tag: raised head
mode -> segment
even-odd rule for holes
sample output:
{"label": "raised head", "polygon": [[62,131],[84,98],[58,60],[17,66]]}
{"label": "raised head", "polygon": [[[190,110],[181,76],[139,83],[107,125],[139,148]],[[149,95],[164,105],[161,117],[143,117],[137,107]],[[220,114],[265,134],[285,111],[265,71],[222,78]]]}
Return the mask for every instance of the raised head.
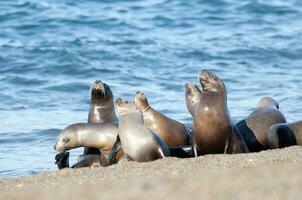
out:
{"label": "raised head", "polygon": [[185,86],[185,92],[186,98],[190,98],[192,104],[196,104],[198,103],[200,99],[201,93],[200,89],[194,84],[192,83],[186,83]]}
{"label": "raised head", "polygon": [[117,113],[119,117],[126,115],[135,115],[142,116],[142,114],[139,109],[134,103],[130,102],[127,101],[120,98],[117,98],[115,102],[115,105]]}
{"label": "raised head", "polygon": [[224,83],[221,79],[211,72],[206,70],[202,70],[199,75],[199,80],[204,92],[225,92],[225,87]]}
{"label": "raised head", "polygon": [[195,112],[196,107],[198,104],[200,100],[201,96],[201,92],[200,90],[195,84],[191,83],[186,83],[185,85],[185,89],[186,105],[188,110],[191,114],[193,117]]}
{"label": "raised head", "polygon": [[90,91],[91,93],[91,102],[93,103],[97,103],[101,104],[103,103],[107,103],[107,102],[112,100],[113,96],[112,92],[109,86],[105,83],[99,80],[96,80],[92,83]]}
{"label": "raised head", "polygon": [[134,104],[139,108],[141,112],[144,112],[150,108],[147,98],[144,94],[143,92],[139,91],[137,92],[136,93],[136,94],[133,99]]}

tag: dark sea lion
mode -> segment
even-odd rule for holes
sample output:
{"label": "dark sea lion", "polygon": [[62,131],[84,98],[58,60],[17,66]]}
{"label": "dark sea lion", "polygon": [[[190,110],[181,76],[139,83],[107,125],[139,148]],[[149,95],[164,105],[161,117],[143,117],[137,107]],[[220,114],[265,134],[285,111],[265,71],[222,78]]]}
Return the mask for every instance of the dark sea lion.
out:
{"label": "dark sea lion", "polygon": [[[233,133],[227,142],[227,146],[225,148],[225,153],[233,154],[238,153],[248,153],[249,151],[245,142],[240,134],[237,129],[233,126]],[[193,117],[194,117],[196,108],[199,102],[201,96],[201,92],[199,88],[195,84],[191,83],[186,83],[185,85],[186,93],[185,91],[186,101],[186,105],[188,110]],[[186,148],[186,152],[182,155],[191,155],[190,151],[189,153],[189,148]],[[177,149],[177,150],[182,152],[184,150]],[[171,153],[171,148],[170,151]]]}
{"label": "dark sea lion", "polygon": [[54,149],[59,152],[64,152],[64,151],[80,147],[86,147],[95,148],[101,151],[103,156],[108,157],[110,151],[115,141],[118,134],[118,123],[104,123],[100,124],[92,123],[76,123],[78,124],[73,124],[67,127],[62,131],[58,137],[56,144],[54,145]]}
{"label": "dark sea lion", "polygon": [[137,92],[133,99],[133,101],[140,110],[143,116],[144,124],[152,131],[160,136],[169,148],[180,146],[188,145],[189,143],[189,136],[188,131],[185,126],[181,123],[166,116],[152,108],[149,104],[147,98],[144,94],[143,92]]}
{"label": "dark sea lion", "polygon": [[115,102],[116,109],[119,117],[119,123],[118,134],[121,144],[121,145],[126,157],[133,161],[144,162],[151,161],[169,156],[169,150],[167,146],[164,142],[160,137],[145,126],[143,122],[143,116],[138,107],[134,103],[130,103],[119,98]]}
{"label": "dark sea lion", "polygon": [[[114,105],[114,99],[113,94],[109,86],[105,83],[99,80],[97,80],[92,83],[91,90],[91,97],[90,108],[88,118],[88,123],[107,123],[118,122],[118,119],[115,112]],[[93,154],[100,154],[99,150],[94,148],[84,148],[84,155]]]}
{"label": "dark sea lion", "polygon": [[278,148],[282,148],[291,146],[296,145],[302,145],[302,121],[296,121],[298,122],[288,123],[282,123],[271,126],[268,138],[268,141],[269,147],[273,149]]}
{"label": "dark sea lion", "polygon": [[227,102],[227,94],[225,86],[222,80],[218,77],[212,73],[206,70],[202,70],[199,75],[199,79],[202,89],[200,100],[196,108],[193,124],[192,131],[192,137],[193,147],[196,155],[200,155],[218,153],[224,153],[227,141],[231,138],[233,129],[228,109]]}
{"label": "dark sea lion", "polygon": [[270,128],[273,124],[284,123],[287,121],[286,120],[282,113],[278,110],[280,105],[273,99],[269,97],[262,97],[259,101],[255,110],[245,119],[239,122],[235,125],[238,130],[242,136],[247,145],[250,152],[258,152],[269,148],[268,143],[268,136]]}
{"label": "dark sea lion", "polygon": [[56,162],[55,163],[58,167],[59,169],[68,168],[69,166],[69,152],[63,152],[56,154],[55,158]]}
{"label": "dark sea lion", "polygon": [[195,84],[191,83],[186,83],[185,85],[185,89],[186,105],[188,110],[192,116],[193,117],[194,117],[196,108],[199,102],[201,96],[201,92],[199,88]]}

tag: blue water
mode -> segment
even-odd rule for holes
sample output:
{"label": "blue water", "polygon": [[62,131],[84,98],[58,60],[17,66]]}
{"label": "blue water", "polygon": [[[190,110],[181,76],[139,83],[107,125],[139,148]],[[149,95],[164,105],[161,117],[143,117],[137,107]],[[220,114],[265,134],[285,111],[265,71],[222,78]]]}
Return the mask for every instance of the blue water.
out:
{"label": "blue water", "polygon": [[[200,69],[209,69],[223,79],[227,85],[229,110],[234,121],[240,120],[250,112],[259,98],[265,95],[271,96],[280,102],[281,109],[289,121],[301,120],[302,106],[301,90],[302,86],[302,0],[240,0],[151,0],[147,1],[47,0],[0,0],[0,177],[12,177],[28,175],[55,170],[54,159],[55,153],[52,149],[59,131],[71,123],[86,122],[89,105],[89,90],[92,80],[99,79],[111,85],[114,95],[130,99],[137,90],[143,90],[148,97],[151,105],[168,116],[186,123],[191,123],[192,119],[186,109],[184,98],[184,84],[189,81],[198,84],[197,76]],[[79,154],[81,150],[72,151],[72,161]]]}

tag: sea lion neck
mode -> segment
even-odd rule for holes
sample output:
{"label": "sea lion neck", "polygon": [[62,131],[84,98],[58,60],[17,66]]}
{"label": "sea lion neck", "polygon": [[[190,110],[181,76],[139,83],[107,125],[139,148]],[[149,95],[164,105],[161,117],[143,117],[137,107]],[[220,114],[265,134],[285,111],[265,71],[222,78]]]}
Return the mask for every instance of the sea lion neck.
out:
{"label": "sea lion neck", "polygon": [[107,99],[92,97],[91,98],[91,104],[100,105],[104,105],[111,102],[113,98],[114,97],[108,98],[110,96],[106,96],[108,97],[104,97]]}
{"label": "sea lion neck", "polygon": [[201,100],[209,99],[209,101],[213,101],[213,97],[215,99],[222,100],[226,100],[227,98],[227,94],[224,89],[224,91],[211,91],[205,90],[207,91],[202,91],[200,99]]}
{"label": "sea lion neck", "polygon": [[117,117],[114,108],[114,103],[112,99],[111,100],[106,102],[106,103],[97,104],[91,103],[90,105],[90,109],[88,117],[88,122],[91,123],[95,123],[112,122],[117,121]]}
{"label": "sea lion neck", "polygon": [[142,111],[140,112],[144,113],[150,110],[151,108],[152,107],[148,105],[146,106],[140,110]]}
{"label": "sea lion neck", "polygon": [[120,125],[124,123],[126,124],[130,121],[134,121],[138,122],[143,123],[143,116],[136,113],[121,113],[120,115],[119,113]]}
{"label": "sea lion neck", "polygon": [[208,86],[203,86],[202,89],[202,93],[211,93],[224,94],[226,93],[226,89],[224,88],[219,88]]}
{"label": "sea lion neck", "polygon": [[99,149],[103,147],[103,144],[106,144],[105,138],[104,137],[100,137],[99,133],[95,134],[91,133],[89,134],[85,134],[85,132],[78,134],[78,143],[81,144],[79,147],[82,147],[99,148]]}

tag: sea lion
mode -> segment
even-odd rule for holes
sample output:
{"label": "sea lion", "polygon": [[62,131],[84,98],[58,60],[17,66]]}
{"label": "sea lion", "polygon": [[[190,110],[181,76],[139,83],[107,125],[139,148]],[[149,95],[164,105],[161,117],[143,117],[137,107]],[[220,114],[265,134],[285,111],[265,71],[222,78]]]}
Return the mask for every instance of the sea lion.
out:
{"label": "sea lion", "polygon": [[103,156],[108,157],[110,151],[115,141],[118,134],[118,123],[104,123],[100,124],[92,123],[76,123],[78,124],[73,124],[67,127],[62,131],[58,137],[56,144],[54,145],[54,149],[59,152],[64,152],[64,151],[80,147],[86,147],[95,148],[101,151]]}
{"label": "sea lion", "polygon": [[94,81],[91,87],[91,99],[90,108],[88,116],[88,123],[99,123],[114,122],[118,122],[118,119],[115,112],[114,105],[114,101],[113,94],[109,86],[105,83],[99,80],[95,80],[97,81]]}
{"label": "sea lion", "polygon": [[195,84],[191,83],[186,83],[185,85],[185,89],[186,105],[188,110],[192,116],[193,117],[194,117],[196,108],[199,102],[201,96],[201,92],[199,88]]}
{"label": "sea lion", "polygon": [[283,123],[272,125],[269,132],[268,141],[269,147],[273,149],[278,148],[282,148],[295,145],[302,145],[302,121],[296,121],[298,122],[288,123]]}
{"label": "sea lion", "polygon": [[[109,86],[105,83],[99,80],[95,80],[92,84],[90,89],[91,93],[91,99],[89,112],[88,117],[88,123],[99,123],[118,122],[118,119],[115,112],[114,105],[114,101],[113,94]],[[86,148],[85,146],[84,151],[84,155],[93,154],[100,154],[99,150],[94,148]]]}
{"label": "sea lion", "polygon": [[[106,158],[102,155],[96,155],[90,154],[92,155],[86,155],[78,162],[71,167],[72,168],[93,167],[91,168],[103,166],[108,166],[108,159]],[[59,169],[68,168],[69,168],[69,152],[60,152],[62,153],[58,153],[55,158],[56,159],[56,163],[54,164],[57,164]]]}
{"label": "sea lion", "polygon": [[218,77],[212,73],[206,70],[202,70],[199,75],[199,80],[202,87],[202,90],[199,102],[196,108],[195,114],[193,122],[192,133],[192,139],[194,151],[195,156],[200,155],[218,153],[224,153],[227,140],[231,139],[232,133],[232,125],[228,109],[227,102],[227,95],[226,88],[222,80]]}
{"label": "sea lion", "polygon": [[87,167],[91,167],[93,168],[103,166],[103,167],[108,166],[108,159],[104,156],[102,154],[100,155],[89,154],[91,155],[87,155],[81,160],[72,166],[72,168],[78,168]]}
{"label": "sea lion", "polygon": [[180,146],[188,145],[190,141],[189,140],[189,136],[188,131],[185,126],[181,123],[166,116],[152,108],[149,104],[147,98],[144,94],[143,92],[137,92],[133,99],[134,104],[139,108],[143,116],[144,124],[152,131],[160,136],[169,148]]}
{"label": "sea lion", "polygon": [[56,162],[55,163],[58,167],[59,169],[68,168],[69,166],[69,152],[62,152],[58,153],[55,157]]}
{"label": "sea lion", "polygon": [[120,98],[118,98],[115,102],[116,109],[119,117],[119,121],[118,134],[121,144],[121,145],[126,157],[133,161],[144,162],[151,161],[169,156],[169,150],[167,146],[161,138],[156,134],[150,130],[144,125],[143,120],[143,116],[138,107],[134,103],[130,103]]}
{"label": "sea lion", "polygon": [[235,125],[238,130],[242,136],[247,145],[250,152],[258,152],[269,148],[268,143],[268,136],[270,128],[272,125],[280,123],[285,123],[286,120],[282,113],[278,110],[280,105],[273,99],[269,97],[263,97],[258,102],[255,110],[245,119],[239,122]]}

